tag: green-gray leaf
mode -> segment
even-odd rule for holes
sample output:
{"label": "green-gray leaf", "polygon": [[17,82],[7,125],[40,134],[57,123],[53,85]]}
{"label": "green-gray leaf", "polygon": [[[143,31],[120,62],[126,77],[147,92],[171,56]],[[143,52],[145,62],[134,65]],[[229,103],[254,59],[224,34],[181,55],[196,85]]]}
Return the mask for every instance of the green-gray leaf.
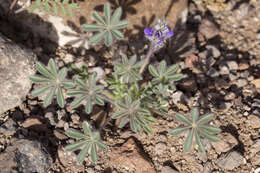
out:
{"label": "green-gray leaf", "polygon": [[191,125],[190,119],[189,121],[184,115],[183,115],[179,113],[178,112],[176,116],[177,120],[178,120],[189,125]]}
{"label": "green-gray leaf", "polygon": [[46,107],[51,104],[51,102],[53,99],[56,89],[56,87],[52,87],[50,91],[47,95],[45,99],[44,100],[43,106]]}
{"label": "green-gray leaf", "polygon": [[87,143],[83,149],[81,151],[77,157],[77,160],[80,165],[84,160],[88,152],[91,145],[91,143]]}
{"label": "green-gray leaf", "polygon": [[100,41],[105,35],[107,31],[103,31],[93,36],[89,41],[90,44],[93,45]]}
{"label": "green-gray leaf", "polygon": [[169,134],[170,132],[170,135],[175,136],[180,134],[189,129],[191,128],[189,127],[181,127],[177,128],[170,130]]}
{"label": "green-gray leaf", "polygon": [[193,128],[188,135],[188,136],[185,141],[184,148],[184,152],[189,152],[191,148],[193,140],[194,130]]}
{"label": "green-gray leaf", "polygon": [[84,140],[82,141],[80,141],[73,144],[71,144],[65,147],[65,150],[68,151],[74,151],[79,149],[87,142]]}
{"label": "green-gray leaf", "polygon": [[65,103],[64,97],[62,91],[63,90],[59,87],[58,86],[57,97],[57,101],[60,107],[63,108]]}

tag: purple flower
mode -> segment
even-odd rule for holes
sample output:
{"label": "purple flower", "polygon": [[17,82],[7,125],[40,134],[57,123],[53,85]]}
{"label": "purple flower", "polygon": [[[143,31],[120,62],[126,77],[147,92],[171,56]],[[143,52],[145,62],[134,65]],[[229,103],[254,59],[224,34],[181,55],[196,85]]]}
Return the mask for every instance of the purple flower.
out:
{"label": "purple flower", "polygon": [[165,40],[173,36],[174,32],[171,30],[169,28],[165,20],[158,20],[156,24],[150,29],[151,28],[146,28],[144,29],[145,37],[151,41],[154,51],[158,50],[164,46]]}

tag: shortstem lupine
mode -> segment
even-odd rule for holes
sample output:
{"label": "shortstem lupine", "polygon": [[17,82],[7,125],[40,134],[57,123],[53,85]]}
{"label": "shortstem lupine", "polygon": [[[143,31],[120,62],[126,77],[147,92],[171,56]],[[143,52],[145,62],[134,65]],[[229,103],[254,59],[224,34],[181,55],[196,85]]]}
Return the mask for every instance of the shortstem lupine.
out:
{"label": "shortstem lupine", "polygon": [[145,36],[150,42],[150,46],[148,52],[146,56],[143,64],[139,72],[141,74],[144,70],[145,68],[148,64],[153,53],[157,51],[164,46],[166,39],[167,39],[173,36],[173,34],[174,34],[172,30],[170,30],[165,20],[163,19],[159,19],[156,23],[151,29],[149,28],[145,28],[144,30]]}

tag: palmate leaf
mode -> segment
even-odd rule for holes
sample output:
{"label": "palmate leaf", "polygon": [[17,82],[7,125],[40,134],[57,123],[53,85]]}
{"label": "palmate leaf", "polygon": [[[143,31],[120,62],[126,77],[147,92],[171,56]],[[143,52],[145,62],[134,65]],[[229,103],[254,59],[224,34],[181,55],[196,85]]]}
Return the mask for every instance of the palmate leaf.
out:
{"label": "palmate leaf", "polygon": [[136,55],[131,56],[129,60],[126,55],[122,55],[122,63],[118,62],[115,62],[114,65],[114,69],[115,73],[119,76],[120,80],[124,83],[132,83],[138,81],[142,79],[142,77],[138,72],[142,64],[142,61],[138,62],[137,63],[137,59]]}
{"label": "palmate leaf", "polygon": [[97,151],[98,149],[105,150],[107,149],[107,146],[101,141],[100,136],[98,132],[92,132],[88,123],[84,121],[82,125],[83,131],[83,133],[72,129],[70,129],[66,131],[66,135],[72,138],[79,140],[81,140],[73,144],[71,144],[65,147],[65,150],[68,151],[72,151],[81,150],[77,157],[78,164],[83,162],[85,157],[89,154],[92,162],[96,162],[97,160]]}
{"label": "palmate leaf", "polygon": [[93,16],[97,23],[98,24],[83,24],[82,27],[84,30],[92,32],[98,32],[91,39],[90,37],[89,44],[94,45],[103,40],[105,45],[108,47],[112,45],[114,39],[121,39],[125,36],[118,30],[125,28],[129,24],[128,21],[120,21],[120,20],[122,13],[122,8],[120,7],[115,10],[112,16],[111,15],[111,8],[109,3],[104,4],[104,19],[96,12],[93,13]]}
{"label": "palmate leaf", "polygon": [[182,74],[176,74],[176,72],[178,69],[179,68],[178,65],[173,65],[167,68],[167,66],[165,60],[164,60],[160,62],[157,68],[150,64],[148,68],[148,69],[150,73],[153,77],[152,83],[155,84],[161,83],[164,84],[169,84],[173,85],[173,82],[182,79]]}
{"label": "palmate leaf", "polygon": [[96,80],[95,82],[96,75],[94,74],[90,74],[92,75],[89,75],[88,81],[83,80],[85,79],[80,78],[76,78],[75,83],[76,81],[76,89],[71,89],[67,91],[67,94],[71,96],[76,97],[73,101],[70,106],[73,108],[75,108],[77,107],[85,101],[85,110],[88,114],[92,112],[92,108],[94,104],[103,105],[104,105],[104,101],[102,95],[102,94],[104,87],[101,85],[96,85]]}
{"label": "palmate leaf", "polygon": [[41,75],[35,75],[30,77],[30,80],[35,83],[39,83],[44,85],[46,85],[32,91],[32,95],[34,96],[38,96],[48,91],[48,93],[43,102],[43,106],[46,107],[51,104],[52,101],[55,96],[58,104],[60,107],[64,107],[65,103],[65,99],[63,94],[62,89],[66,88],[70,88],[74,87],[74,85],[72,81],[66,80],[67,70],[66,68],[62,68],[61,70],[58,70],[57,66],[54,60],[50,59],[48,63],[48,66],[44,66],[43,64],[39,62],[36,64],[36,68]]}
{"label": "palmate leaf", "polygon": [[199,120],[199,112],[198,108],[194,108],[191,112],[191,119],[186,118],[185,116],[179,113],[176,116],[177,120],[178,120],[187,125],[187,126],[176,128],[169,131],[169,135],[175,136],[180,134],[188,130],[190,131],[185,141],[184,148],[184,152],[189,152],[191,148],[194,137],[196,142],[198,146],[198,150],[201,152],[205,152],[204,146],[203,146],[201,142],[200,137],[203,137],[213,142],[216,142],[220,140],[216,135],[217,134],[221,132],[222,131],[218,128],[212,126],[206,125],[213,117],[213,114],[208,114],[204,116],[202,116]]}
{"label": "palmate leaf", "polygon": [[155,120],[151,115],[150,111],[144,108],[142,108],[139,100],[132,100],[132,98],[128,95],[126,95],[123,100],[116,102],[116,106],[115,108],[116,110],[112,116],[112,119],[116,119],[121,118],[121,120],[119,126],[121,128],[125,126],[129,121],[130,123],[130,128],[135,132],[142,132],[144,129],[147,133],[151,133],[151,128],[149,125],[150,122],[155,122]]}
{"label": "palmate leaf", "polygon": [[76,4],[78,3],[69,3],[69,1],[67,0],[37,0],[33,6],[31,7],[29,11],[32,12],[37,9],[44,11],[49,14],[51,13],[58,14],[58,10],[59,8],[63,16],[67,16],[67,13],[70,16],[72,16],[72,9],[77,9],[80,7]]}

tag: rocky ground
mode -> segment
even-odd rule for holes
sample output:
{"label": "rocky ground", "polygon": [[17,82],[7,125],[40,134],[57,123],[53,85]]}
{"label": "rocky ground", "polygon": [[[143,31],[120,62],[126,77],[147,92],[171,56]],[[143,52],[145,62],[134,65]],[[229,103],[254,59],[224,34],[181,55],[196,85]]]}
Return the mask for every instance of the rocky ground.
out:
{"label": "rocky ground", "polygon": [[[176,1],[164,0],[164,4],[157,0],[139,0],[119,1],[109,0],[113,8],[121,5],[125,11],[123,18],[129,19],[132,24],[125,32],[127,38],[115,44],[110,49],[101,46],[89,47],[87,41],[89,35],[80,30],[79,24],[92,21],[90,15],[94,9],[100,11],[100,7],[106,0],[97,2],[85,0],[78,2],[83,9],[73,17],[64,19],[61,23],[68,25],[74,29],[63,28],[68,33],[78,31],[77,40],[62,42],[57,38],[62,37],[60,29],[53,25],[51,19],[45,16],[42,22],[50,28],[56,28],[56,32],[52,32],[56,37],[51,41],[28,26],[26,22],[38,22],[41,18],[36,14],[23,13],[14,15],[5,13],[6,6],[0,1],[0,119],[0,168],[2,173],[17,172],[27,172],[74,173],[78,172],[97,173],[101,172],[124,173],[132,172],[139,173],[151,173],[155,172],[170,173],[195,173],[200,172],[207,173],[216,172],[260,173],[260,167],[260,44],[259,29],[260,11],[260,2],[256,0],[240,1],[218,1],[212,0]],[[89,115],[80,108],[73,110],[67,105],[63,110],[55,103],[46,108],[42,108],[42,99],[31,96],[30,91],[38,86],[29,84],[28,76],[34,73],[34,64],[36,59],[46,64],[50,58],[54,58],[60,67],[68,67],[72,62],[79,66],[86,65],[91,70],[103,70],[106,76],[112,72],[112,63],[123,52],[130,55],[135,54],[142,58],[148,50],[148,44],[142,34],[143,27],[152,26],[156,17],[166,16],[170,26],[174,28],[175,34],[165,47],[155,54],[151,63],[157,63],[164,58],[168,64],[178,63],[185,78],[177,83],[177,92],[171,95],[168,110],[168,116],[156,116],[157,122],[152,124],[153,134],[134,134],[127,128],[120,130],[114,126],[114,121],[109,122],[102,133],[103,140],[109,147],[108,151],[99,153],[99,160],[95,166],[87,157],[83,165],[77,165],[76,160],[76,154],[64,151],[64,145],[74,142],[63,133],[66,129],[71,128],[80,129],[83,120],[88,121],[94,128],[99,128],[109,114],[106,107],[95,107],[94,112]],[[212,123],[221,129],[220,142],[213,143],[203,140],[207,152],[204,154],[198,153],[196,145],[190,153],[183,153],[183,145],[186,134],[176,137],[169,136],[167,131],[180,125],[174,118],[176,112],[188,113],[195,106],[199,106],[202,112],[213,112],[215,117]],[[29,16],[36,20],[23,20]],[[74,42],[81,42],[77,47]]]}

